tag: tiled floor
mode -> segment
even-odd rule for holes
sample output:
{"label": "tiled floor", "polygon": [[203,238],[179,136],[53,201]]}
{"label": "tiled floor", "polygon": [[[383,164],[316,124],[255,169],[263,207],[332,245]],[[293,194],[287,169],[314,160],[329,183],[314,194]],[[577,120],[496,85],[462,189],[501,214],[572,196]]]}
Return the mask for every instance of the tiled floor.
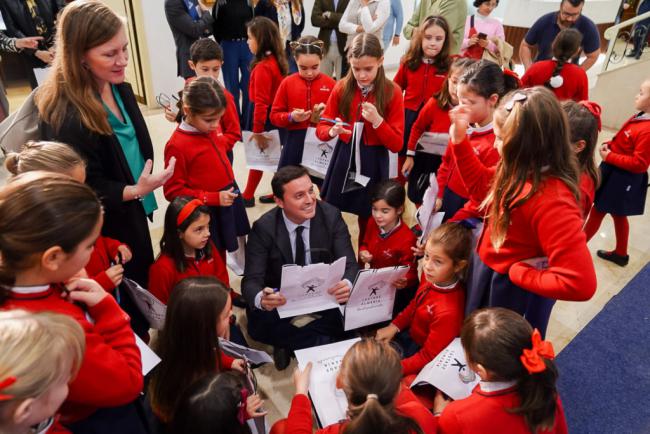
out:
{"label": "tiled floor", "polygon": [[[598,289],[596,294],[589,302],[558,302],[553,312],[548,332],[548,336],[558,352],[565,347],[575,336],[602,308],[606,303],[622,289],[625,285],[650,259],[650,246],[649,201],[646,207],[646,215],[630,218],[630,263],[626,268],[622,268],[604,261],[595,256],[596,249],[610,249],[614,246],[613,229],[610,219],[606,219],[599,232],[590,243],[598,278]],[[270,398],[265,406],[269,411],[269,418],[272,422],[287,414],[293,391],[291,374],[295,365],[295,360],[289,368],[281,372],[276,371],[271,364],[257,369],[258,380],[262,390]],[[165,120],[160,110],[150,110],[144,109],[145,116],[154,145],[157,158],[155,165],[156,171],[161,169],[164,146],[175,126]],[[160,190],[155,194],[158,200],[159,208],[150,227],[155,249],[162,233],[162,226],[166,202]],[[235,173],[241,188],[245,187],[247,172],[241,147],[235,147]],[[9,88],[9,96],[13,107],[19,106],[29,88]],[[273,206],[259,204],[247,212],[251,222]],[[355,216],[344,215],[356,247],[357,229]],[[270,174],[266,173],[256,194],[258,195],[270,193]],[[412,223],[413,207],[410,203],[405,214],[408,223]],[[609,139],[615,131],[605,131],[601,134],[600,141]],[[235,289],[239,289],[240,278],[232,275],[232,284]],[[239,312],[240,321],[245,325],[245,317]]]}

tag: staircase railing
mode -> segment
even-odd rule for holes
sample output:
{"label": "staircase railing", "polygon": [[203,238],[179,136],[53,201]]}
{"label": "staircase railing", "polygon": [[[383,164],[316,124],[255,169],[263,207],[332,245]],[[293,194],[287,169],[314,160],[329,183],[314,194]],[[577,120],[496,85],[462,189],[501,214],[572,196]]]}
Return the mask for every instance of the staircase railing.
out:
{"label": "staircase railing", "polygon": [[[646,44],[650,25],[646,24],[635,24],[641,21],[650,20],[650,11],[649,11],[608,28],[604,31],[604,38],[609,41],[608,48],[602,70],[603,72],[607,70],[610,64],[618,64],[624,59],[627,51],[630,46],[634,46],[634,41],[639,40],[641,45],[635,57],[638,59],[641,55]],[[627,29],[632,25],[632,29]],[[618,40],[622,43],[617,44]]]}

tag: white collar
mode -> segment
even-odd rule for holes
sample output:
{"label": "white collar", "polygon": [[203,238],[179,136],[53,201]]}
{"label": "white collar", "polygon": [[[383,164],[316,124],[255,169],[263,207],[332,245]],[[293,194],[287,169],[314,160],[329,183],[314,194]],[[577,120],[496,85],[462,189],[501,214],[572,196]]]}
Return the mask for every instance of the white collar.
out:
{"label": "white collar", "polygon": [[398,229],[401,224],[401,218],[400,218],[395,226],[389,231],[385,231],[381,228],[379,228],[380,233],[382,236],[386,236],[391,233]]}
{"label": "white collar", "polygon": [[179,129],[183,130],[183,131],[195,133],[199,133],[200,131],[193,126],[186,122],[184,118],[180,123],[179,128]]}
{"label": "white collar", "polygon": [[470,135],[474,133],[480,133],[489,131],[493,129],[493,125],[492,122],[490,122],[484,126],[474,127],[470,126],[467,131],[467,134]]}
{"label": "white collar", "polygon": [[21,286],[13,287],[12,286],[11,291],[18,294],[33,294],[42,292],[46,291],[49,287],[51,285],[36,285],[34,286]]}
{"label": "white collar", "polygon": [[458,283],[458,279],[455,280],[455,281],[448,285],[443,286],[435,283],[433,283],[433,285],[436,289],[445,290],[449,290],[454,288]]}
{"label": "white collar", "polygon": [[650,112],[646,113],[642,112],[639,112],[635,117],[636,120],[649,120],[650,118]]}
{"label": "white collar", "polygon": [[485,392],[495,392],[508,389],[516,385],[516,381],[494,382],[480,380],[479,385],[480,389]]}
{"label": "white collar", "polygon": [[289,219],[288,218],[285,213],[283,209],[282,211],[282,215],[285,225],[287,229],[290,234],[294,232],[298,226],[302,226],[309,230],[310,226],[311,219],[306,219],[303,223],[299,224],[295,223]]}

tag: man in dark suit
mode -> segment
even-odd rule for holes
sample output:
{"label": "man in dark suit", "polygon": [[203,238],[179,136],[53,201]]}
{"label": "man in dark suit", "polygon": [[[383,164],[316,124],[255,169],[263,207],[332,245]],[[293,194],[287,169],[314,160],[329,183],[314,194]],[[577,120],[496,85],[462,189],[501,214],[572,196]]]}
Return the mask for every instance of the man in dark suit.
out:
{"label": "man in dark suit", "polygon": [[[248,303],[248,331],[254,339],[274,346],[274,357],[276,366],[280,371],[288,366],[290,351],[325,344],[340,340],[343,336],[342,316],[338,308],[315,313],[308,317],[280,318],[275,308],[285,304],[286,300],[282,294],[273,290],[281,287],[281,274],[283,265],[290,264],[306,265],[314,263],[331,263],[342,257],[346,257],[346,265],[343,279],[327,291],[342,305],[349,299],[351,284],[357,273],[358,267],[347,227],[338,209],[326,203],[317,200],[313,185],[305,168],[294,166],[284,166],[273,176],[272,187],[277,207],[264,214],[254,223],[247,242],[245,271],[242,283],[242,292]],[[297,322],[302,322],[303,326],[296,326]]]}
{"label": "man in dark suit", "polygon": [[340,32],[338,28],[340,20],[350,0],[315,0],[311,16],[312,26],[320,28],[318,38],[324,42],[326,54],[321,63],[321,71],[330,76],[341,80],[347,68],[344,52],[344,48],[347,41],[347,34]]}
{"label": "man in dark suit", "polygon": [[210,35],[214,21],[209,9],[198,0],[165,0],[165,14],[173,35],[176,47],[177,69],[177,75],[186,79],[195,76],[194,71],[189,67],[188,60],[190,60],[190,45],[201,37],[206,37]]}

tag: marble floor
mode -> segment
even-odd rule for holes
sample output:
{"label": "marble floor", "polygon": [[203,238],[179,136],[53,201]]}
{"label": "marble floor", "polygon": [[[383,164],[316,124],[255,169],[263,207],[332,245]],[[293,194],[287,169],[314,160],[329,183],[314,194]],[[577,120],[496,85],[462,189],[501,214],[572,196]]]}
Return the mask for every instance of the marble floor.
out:
{"label": "marble floor", "polygon": [[[596,250],[614,248],[614,234],[611,219],[606,219],[597,235],[589,243],[596,269],[598,280],[598,289],[596,295],[588,302],[558,302],[553,310],[547,336],[554,344],[557,351],[561,351],[576,335],[625,285],[650,259],[650,200],[646,206],[646,215],[630,218],[630,243],[629,247],[630,263],[624,269],[596,257]],[[256,372],[262,393],[269,397],[265,406],[269,411],[269,420],[274,421],[287,415],[293,392],[292,375],[295,365],[295,359],[289,368],[280,372],[270,365],[259,368]],[[160,110],[143,109],[155,149],[156,161],[153,169],[158,172],[162,167],[162,157],[165,144],[175,126],[165,120]],[[155,250],[161,236],[165,210],[167,203],[160,189],[156,194],[159,206],[150,228]],[[234,166],[236,177],[241,187],[245,187],[247,172],[242,148],[238,145],[235,149],[235,162]],[[13,108],[18,107],[30,89],[23,86],[15,86],[8,89],[9,98]],[[249,220],[253,222],[262,214],[272,208],[272,205],[259,204],[255,207],[248,209]],[[355,216],[345,214],[344,218],[348,224],[356,249],[357,228]],[[271,174],[266,172],[257,192],[257,196],[271,192],[270,185]],[[409,203],[405,215],[407,222],[412,225],[414,206]],[[600,141],[608,140],[616,131],[605,130],[600,134]],[[239,291],[240,278],[232,274],[231,281],[234,288]],[[241,312],[237,312],[240,323],[245,326],[245,315]],[[252,346],[269,350],[269,348],[251,341]],[[0,178],[4,178],[5,174],[0,172]]]}

